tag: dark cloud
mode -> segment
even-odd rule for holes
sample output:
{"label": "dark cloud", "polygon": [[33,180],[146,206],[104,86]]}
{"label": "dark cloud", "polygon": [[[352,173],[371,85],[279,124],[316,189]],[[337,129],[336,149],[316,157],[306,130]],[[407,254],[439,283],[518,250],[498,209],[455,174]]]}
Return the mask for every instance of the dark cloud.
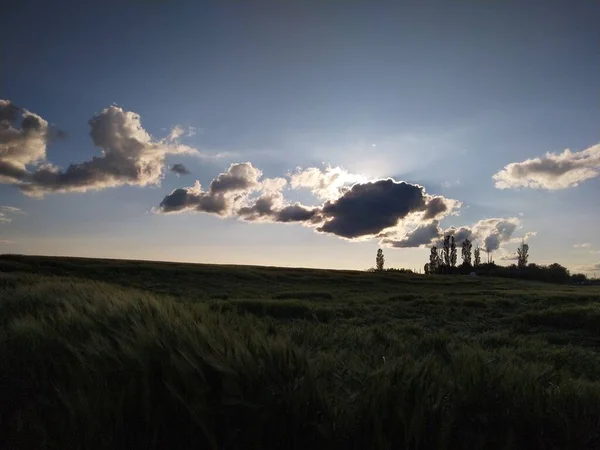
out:
{"label": "dark cloud", "polygon": [[388,245],[393,247],[402,248],[409,248],[429,246],[434,240],[439,238],[442,233],[438,221],[434,221],[419,226],[415,229],[407,233],[398,240],[388,239],[382,240],[382,244]]}
{"label": "dark cloud", "polygon": [[[247,161],[246,163],[232,164],[227,171],[218,175],[211,183],[208,191],[203,191],[198,181],[194,187],[188,188],[176,189],[166,196],[160,204],[156,212],[170,213],[174,212],[191,211],[202,212],[226,216],[232,215],[237,206],[246,200],[248,195],[262,186],[258,180],[263,173]],[[252,211],[247,211],[246,215],[252,215]]]}
{"label": "dark cloud", "polygon": [[563,189],[576,186],[581,182],[596,177],[600,174],[600,143],[579,152],[573,152],[567,149],[562,153],[547,153],[545,156],[509,164],[493,176],[496,188],[503,189],[525,187],[552,190]]}
{"label": "dark cloud", "polygon": [[164,198],[160,204],[158,211],[166,213],[180,212],[190,210],[219,215],[225,215],[228,210],[228,199],[222,195],[210,195],[208,192],[202,191],[200,184],[198,182],[193,188],[184,188],[176,189]]}
{"label": "dark cloud", "polygon": [[169,170],[179,176],[188,175],[190,174],[189,170],[182,164],[180,162],[169,167]]}
{"label": "dark cloud", "polygon": [[374,235],[387,228],[395,226],[400,220],[413,211],[422,210],[426,205],[423,187],[402,182],[397,182],[391,179],[384,179],[370,182],[354,185],[337,199],[325,202],[321,209],[325,222],[317,231],[335,234],[347,238],[356,238],[369,235]]}
{"label": "dark cloud", "polygon": [[267,193],[257,198],[253,205],[240,208],[236,213],[240,218],[250,221],[277,222],[283,223],[302,222],[311,223],[316,219],[318,212],[318,208],[313,208],[307,207],[299,203],[295,203],[290,205],[284,205],[283,196],[279,193]]}
{"label": "dark cloud", "polygon": [[271,220],[276,214],[277,204],[281,203],[282,201],[281,195],[273,194],[269,193],[261,196],[251,205],[241,207],[236,214],[245,220],[252,221],[256,221],[262,219]]}
{"label": "dark cloud", "polygon": [[282,222],[286,223],[293,222],[319,223],[321,219],[319,215],[319,209],[307,207],[298,203],[287,206],[278,211],[276,218],[276,222]]}
{"label": "dark cloud", "polygon": [[310,207],[298,203],[290,204],[285,201],[282,190],[288,184],[284,178],[261,179],[262,172],[249,163],[231,164],[227,171],[218,175],[211,183],[207,191],[202,190],[198,181],[194,187],[175,190],[165,197],[155,212],[166,213],[187,211],[212,213],[225,217],[236,217],[242,220],[258,222],[298,223],[314,228],[320,232],[333,234],[349,239],[372,237],[395,225],[412,213],[412,220],[421,220],[424,214],[428,217],[441,217],[448,214],[461,203],[455,200],[427,195],[423,187],[390,179],[375,180],[370,182],[356,183],[350,187],[340,186],[341,180],[357,179],[358,176],[337,169],[324,172],[309,169],[290,176],[293,188],[314,187],[321,196],[329,195],[336,190],[338,197],[327,201],[320,206]]}
{"label": "dark cloud", "polygon": [[425,220],[430,220],[445,215],[453,205],[449,203],[448,199],[440,196],[436,196],[430,198],[426,205],[426,208],[422,218]]}

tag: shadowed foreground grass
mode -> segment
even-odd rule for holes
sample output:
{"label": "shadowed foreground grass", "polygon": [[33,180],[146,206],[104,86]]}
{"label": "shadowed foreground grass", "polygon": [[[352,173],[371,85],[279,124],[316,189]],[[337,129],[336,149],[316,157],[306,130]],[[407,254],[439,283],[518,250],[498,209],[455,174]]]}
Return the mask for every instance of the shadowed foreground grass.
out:
{"label": "shadowed foreground grass", "polygon": [[600,288],[559,286],[501,280],[265,268],[253,268],[0,256],[0,448],[149,449],[600,449],[600,330]]}

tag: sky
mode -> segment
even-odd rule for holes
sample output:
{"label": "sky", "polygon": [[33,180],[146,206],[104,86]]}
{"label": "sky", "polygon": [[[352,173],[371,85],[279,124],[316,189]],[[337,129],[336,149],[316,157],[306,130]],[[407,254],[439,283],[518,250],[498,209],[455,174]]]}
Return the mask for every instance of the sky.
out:
{"label": "sky", "polygon": [[600,203],[600,3],[594,0],[495,0],[383,1],[335,0],[211,1],[157,0],[52,2],[23,0],[1,6],[0,27],[9,38],[0,41],[0,253],[12,253],[331,268],[364,269],[374,266],[377,248],[384,248],[387,266],[422,269],[431,248],[447,233],[493,251],[496,263],[511,264],[516,247],[525,240],[530,246],[530,263],[561,263],[573,271],[600,274]]}

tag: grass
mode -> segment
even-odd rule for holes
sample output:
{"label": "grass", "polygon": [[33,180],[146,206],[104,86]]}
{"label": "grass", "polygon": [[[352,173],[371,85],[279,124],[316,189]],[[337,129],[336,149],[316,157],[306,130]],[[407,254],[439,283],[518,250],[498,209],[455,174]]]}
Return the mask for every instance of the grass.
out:
{"label": "grass", "polygon": [[0,256],[0,448],[17,449],[422,449],[600,449],[600,288],[591,286],[562,286],[502,279],[293,269],[14,256]]}

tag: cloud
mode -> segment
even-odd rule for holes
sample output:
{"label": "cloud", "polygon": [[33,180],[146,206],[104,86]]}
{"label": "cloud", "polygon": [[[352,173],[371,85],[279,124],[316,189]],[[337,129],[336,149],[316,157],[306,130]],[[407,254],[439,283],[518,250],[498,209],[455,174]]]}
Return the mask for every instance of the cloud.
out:
{"label": "cloud", "polygon": [[208,191],[203,191],[198,180],[193,187],[176,189],[166,196],[160,204],[156,212],[168,213],[188,211],[202,212],[224,216],[232,215],[236,205],[243,201],[248,195],[262,187],[259,179],[263,173],[249,162],[232,164],[227,171],[220,174],[211,182]]}
{"label": "cloud", "polygon": [[413,247],[426,247],[434,245],[440,247],[443,243],[444,236],[449,235],[455,237],[456,245],[460,247],[466,238],[491,251],[498,250],[502,245],[526,239],[535,234],[534,232],[527,233],[521,238],[514,237],[514,233],[520,226],[519,218],[490,218],[481,220],[470,226],[451,227],[444,230],[440,228],[438,220],[428,223],[420,224],[414,228],[401,234],[389,233],[382,238],[381,245],[404,248]]}
{"label": "cloud", "polygon": [[462,185],[462,183],[460,179],[458,179],[454,181],[445,181],[441,183],[441,186],[444,188],[450,188],[460,186]]}
{"label": "cloud", "polygon": [[490,251],[494,251],[498,249],[502,243],[506,243],[510,242],[513,235],[520,223],[519,219],[515,217],[511,218],[492,218],[481,220],[473,226],[473,233],[483,244],[483,248]]}
{"label": "cloud", "polygon": [[166,141],[178,143],[181,137],[190,137],[196,135],[197,128],[193,127],[189,127],[185,128],[179,125],[175,125],[171,130],[169,134],[166,138]]}
{"label": "cloud", "polygon": [[[19,109],[7,100],[0,100],[0,182],[14,184],[27,195],[40,197],[49,192],[82,192],[126,185],[143,186],[160,184],[164,173],[166,156],[172,154],[199,154],[197,150],[176,141],[182,134],[181,127],[175,127],[166,139],[156,140],[142,127],[139,115],[115,106],[110,106],[96,115],[88,122],[91,128],[90,135],[95,146],[101,150],[101,155],[79,163],[72,163],[64,170],[46,161],[46,145],[53,135],[57,135],[44,119],[24,109]],[[34,166],[31,170],[27,166]]]}
{"label": "cloud", "polygon": [[49,129],[48,122],[28,110],[17,107],[9,101],[0,99],[0,183],[17,183],[26,178],[27,174],[26,166],[44,160],[46,156],[46,146],[49,139]]}
{"label": "cloud", "polygon": [[174,173],[178,176],[189,175],[190,173],[188,169],[184,165],[180,163],[177,163],[169,167],[169,171],[173,172]]}
{"label": "cloud", "polygon": [[307,169],[300,178],[295,174],[289,175],[291,188],[312,186],[320,196],[334,195],[329,189],[334,186],[338,197],[329,199],[319,206],[307,206],[300,203],[288,203],[282,194],[289,182],[283,178],[262,178],[262,172],[250,163],[231,164],[227,171],[220,174],[211,182],[208,190],[203,190],[197,180],[193,187],[176,189],[166,196],[154,211],[158,213],[202,212],[254,222],[300,223],[319,232],[333,234],[346,239],[363,239],[373,237],[391,227],[395,227],[404,219],[420,224],[422,217],[438,219],[451,213],[460,206],[460,202],[442,197],[428,195],[422,186],[386,179],[355,183],[349,188],[338,181],[337,175],[347,174],[336,169],[331,172]]}
{"label": "cloud", "polygon": [[214,194],[234,192],[245,192],[258,189],[260,185],[259,179],[262,175],[262,171],[256,168],[251,163],[248,162],[244,163],[232,164],[227,171],[218,175],[211,183],[210,188],[210,193]]}
{"label": "cloud", "polygon": [[453,214],[462,206],[461,202],[453,199],[449,199],[441,196],[428,196],[427,206],[423,215],[423,220],[439,219],[445,217],[446,215]]}
{"label": "cloud", "polygon": [[591,244],[589,243],[583,243],[579,244],[574,244],[573,247],[576,248],[586,248],[591,247]]}
{"label": "cloud", "polygon": [[392,246],[390,247],[405,248],[424,247],[430,245],[432,241],[439,238],[442,234],[442,230],[440,229],[438,221],[432,221],[432,222],[421,225],[406,234],[397,240],[389,239],[383,239],[381,244]]}
{"label": "cloud", "polygon": [[570,187],[574,187],[586,180],[597,177],[600,173],[600,143],[579,152],[573,152],[567,148],[563,153],[546,153],[545,156],[509,164],[493,176],[496,188],[503,189],[524,187],[551,190],[565,189]]}
{"label": "cloud", "polygon": [[394,227],[411,213],[423,211],[425,217],[438,217],[451,210],[456,201],[449,201],[444,205],[444,197],[433,197],[426,194],[422,186],[412,184],[388,178],[355,184],[336,199],[326,201],[321,208],[321,213],[325,221],[317,230],[350,239],[374,236],[388,228]]}
{"label": "cloud", "polygon": [[324,200],[331,200],[336,198],[350,185],[361,182],[365,182],[368,180],[364,176],[351,173],[340,167],[333,167],[329,166],[324,169],[314,168],[310,168],[303,170],[299,169],[296,173],[289,175],[290,179],[290,184],[293,189],[305,188],[310,189],[313,194],[318,198]]}
{"label": "cloud", "polygon": [[577,266],[577,270],[585,272],[593,272],[600,271],[600,261],[599,263],[583,265]]}
{"label": "cloud", "polygon": [[515,261],[519,259],[518,254],[516,253],[511,253],[500,257],[500,260],[505,261]]}
{"label": "cloud", "polygon": [[12,222],[12,215],[22,212],[19,208],[12,207],[8,206],[0,206],[0,223],[8,223]]}

